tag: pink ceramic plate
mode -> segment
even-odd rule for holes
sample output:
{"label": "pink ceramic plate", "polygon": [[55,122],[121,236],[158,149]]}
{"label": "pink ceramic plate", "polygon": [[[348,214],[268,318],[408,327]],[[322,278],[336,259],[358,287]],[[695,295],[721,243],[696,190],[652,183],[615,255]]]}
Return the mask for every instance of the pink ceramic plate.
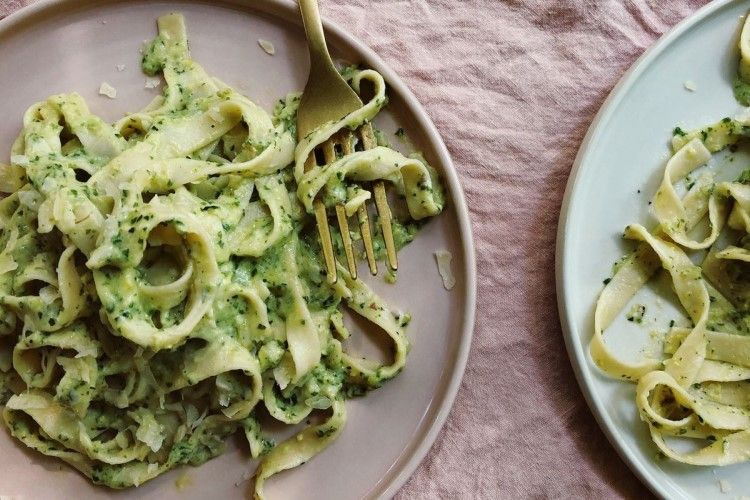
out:
{"label": "pink ceramic plate", "polygon": [[[473,326],[475,301],[475,261],[467,209],[458,179],[445,147],[430,119],[405,85],[374,53],[335,25],[325,24],[333,55],[381,71],[390,87],[390,109],[377,122],[396,146],[394,133],[399,126],[407,130],[414,144],[441,173],[451,201],[442,215],[429,223],[416,240],[399,254],[400,267],[398,284],[389,286],[379,278],[364,278],[391,303],[414,314],[409,333],[413,347],[404,373],[367,397],[348,402],[349,419],[343,434],[333,445],[305,465],[272,478],[265,490],[270,498],[347,499],[392,496],[427,453],[447,415],[458,388],[466,363]],[[281,1],[243,2],[236,1],[190,2],[60,0],[42,1],[0,21],[0,79],[2,118],[0,122],[0,154],[7,158],[12,141],[20,131],[22,114],[29,105],[54,93],[78,91],[88,102],[92,111],[111,121],[146,104],[160,89],[146,89],[139,65],[139,47],[156,34],[155,18],[174,10],[185,14],[193,57],[210,73],[238,89],[269,110],[280,96],[303,88],[308,66],[306,47],[295,4]],[[68,466],[26,449],[0,430],[0,495],[35,499],[50,498],[106,498],[112,492],[94,486]],[[247,473],[255,468],[246,447],[239,440],[231,442],[226,453],[202,466],[173,471],[138,488],[113,494],[120,498],[244,498],[248,492]],[[449,293],[443,288],[432,253],[442,248],[451,251],[457,284]],[[99,85],[105,80],[119,91],[114,101],[98,94]],[[259,38],[273,42],[277,52],[268,56],[257,44]],[[178,492],[175,480],[187,471],[189,486]]]}

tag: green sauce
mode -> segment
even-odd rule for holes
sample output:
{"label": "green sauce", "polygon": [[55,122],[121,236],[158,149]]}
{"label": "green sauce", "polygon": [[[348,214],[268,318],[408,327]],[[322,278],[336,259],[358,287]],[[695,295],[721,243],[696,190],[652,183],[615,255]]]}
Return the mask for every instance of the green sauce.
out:
{"label": "green sauce", "polygon": [[733,87],[734,95],[737,101],[744,106],[750,106],[750,84],[741,80],[739,77],[736,77],[733,82]]}

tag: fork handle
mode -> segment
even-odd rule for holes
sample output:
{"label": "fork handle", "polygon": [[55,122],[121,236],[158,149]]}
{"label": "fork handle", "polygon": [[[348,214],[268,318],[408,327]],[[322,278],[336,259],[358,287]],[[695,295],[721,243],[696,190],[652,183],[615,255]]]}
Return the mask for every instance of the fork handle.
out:
{"label": "fork handle", "polygon": [[316,68],[335,69],[335,68],[328,52],[319,11],[317,0],[299,0],[299,8],[303,21],[303,25],[306,33],[310,58],[310,63],[311,67]]}

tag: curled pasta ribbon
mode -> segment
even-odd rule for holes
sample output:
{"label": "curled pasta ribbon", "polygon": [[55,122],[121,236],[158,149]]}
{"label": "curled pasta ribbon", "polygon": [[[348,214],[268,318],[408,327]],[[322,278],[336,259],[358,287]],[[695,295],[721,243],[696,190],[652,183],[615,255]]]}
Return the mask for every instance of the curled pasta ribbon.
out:
{"label": "curled pasta ribbon", "polygon": [[671,143],[672,149],[675,153],[689,143],[698,140],[712,153],[722,150],[726,147],[736,143],[742,136],[747,135],[747,130],[745,121],[727,117],[718,122],[708,126],[686,132],[678,128],[679,132],[673,136]]}
{"label": "curled pasta ribbon", "polygon": [[[389,148],[377,147],[366,151],[352,153],[324,167],[315,167],[302,175],[298,187],[298,196],[310,214],[313,210],[312,205],[315,198],[330,180],[348,178],[355,181],[371,181],[382,179],[402,183],[410,216],[416,220],[436,215],[442,210],[442,205],[433,191],[433,181],[429,170],[421,161],[405,157]],[[358,197],[347,201],[347,213],[354,213],[366,200]]]}
{"label": "curled pasta ribbon", "polygon": [[[695,465],[726,465],[745,461],[750,450],[750,411],[736,406],[722,404],[714,402],[695,393],[691,393],[679,384],[667,372],[655,371],[646,375],[639,381],[636,391],[636,400],[642,419],[648,422],[652,438],[661,451],[667,456],[678,461]],[[713,443],[696,451],[687,453],[675,451],[665,440],[665,436],[679,436],[712,440]],[[664,415],[661,403],[668,401],[672,409],[675,403],[681,407],[681,418],[672,418]]]}
{"label": "curled pasta ribbon", "polygon": [[268,209],[272,223],[269,229],[267,224],[253,224],[254,220],[264,221],[265,219],[261,217],[254,218],[250,210],[246,211],[236,230],[232,232],[230,245],[232,249],[232,253],[236,255],[253,256],[259,256],[266,252],[269,248],[284,238],[292,231],[291,203],[286,186],[277,174],[256,179],[255,185],[260,199]]}
{"label": "curled pasta ribbon", "polygon": [[345,283],[345,299],[350,309],[384,331],[393,343],[394,361],[389,365],[379,365],[359,356],[354,356],[342,351],[341,356],[343,364],[351,368],[348,373],[352,381],[371,387],[380,385],[383,381],[394,377],[402,370],[405,364],[410,345],[404,331],[403,320],[408,317],[395,312],[389,308],[385,302],[360,280],[353,279],[343,267],[338,266]]}
{"label": "curled pasta ribbon", "polygon": [[[242,122],[249,130],[233,162],[219,165],[203,161],[193,171],[194,178],[184,182],[191,182],[211,175],[241,172],[245,175],[262,176],[274,173],[291,162],[295,140],[282,126],[274,127],[265,111],[245,97],[237,93],[222,82],[209,76],[202,67],[190,58],[184,21],[178,13],[160,17],[158,23],[160,36],[151,43],[146,61],[153,71],[163,71],[167,84],[166,97],[156,102],[137,118],[119,122],[121,129],[135,126],[135,130],[158,127],[157,133],[151,133],[145,140],[155,147],[152,156],[176,158],[213,144]],[[159,116],[186,107],[192,107],[196,110],[180,120],[170,120],[162,130]]]}
{"label": "curled pasta ribbon", "polygon": [[[98,462],[119,466],[111,471],[116,475],[111,486],[122,487],[137,485],[174,466],[173,456],[157,461],[145,457],[161,448],[161,439],[155,443],[148,435],[144,438],[137,429],[133,436],[127,425],[113,440],[105,442],[98,441],[92,436],[87,423],[62,404],[51,398],[45,393],[32,390],[22,395],[12,397],[6,408],[5,417],[13,425],[14,435],[32,447],[40,447],[43,441],[52,449],[59,449],[57,442],[64,442],[69,452],[56,455],[72,464],[85,474],[96,479],[95,469]],[[223,401],[221,411],[217,414],[206,417],[190,431],[190,437],[174,435],[173,440],[194,439],[216,427],[227,428],[228,423],[245,419],[261,397],[261,378],[257,360],[244,348],[229,338],[219,342],[209,341],[202,347],[191,351],[189,357],[180,357],[178,353],[169,354],[174,360],[164,360],[168,373],[160,373],[160,379],[169,381],[170,386],[162,389],[175,392],[214,378],[219,395],[227,383],[226,377],[237,371],[248,377],[249,384],[242,380],[238,391]],[[137,411],[127,414],[142,426],[145,418],[149,425],[164,425],[167,421],[160,423],[154,420],[150,413]],[[31,432],[23,414],[32,418],[45,433],[44,437]],[[78,345],[72,337],[57,343],[65,346]],[[75,442],[69,444],[72,435]]]}
{"label": "curled pasta ribbon", "polygon": [[265,481],[274,474],[300,465],[319,453],[334,441],[338,436],[343,428],[346,418],[346,409],[343,401],[337,399],[332,406],[332,414],[323,424],[311,426],[289,439],[277,445],[265,456],[259,465],[255,475],[254,496],[255,500],[261,500],[265,498],[264,491]]}
{"label": "curled pasta ribbon", "polygon": [[[677,353],[666,364],[667,368],[682,384],[690,384],[699,368],[705,354],[705,341],[704,332],[709,306],[709,296],[701,277],[701,269],[694,265],[684,252],[674,244],[655,237],[640,225],[631,225],[626,228],[625,237],[643,241],[649,248],[640,247],[633,258],[636,263],[617,273],[600,296],[595,315],[595,334],[590,346],[592,357],[601,368],[614,376],[630,380],[636,380],[661,366],[661,362],[657,360],[644,360],[638,363],[626,363],[616,358],[606,345],[603,338],[604,325],[621,309],[621,300],[616,296],[624,291],[624,295],[635,293],[655,269],[658,262],[671,275],[678,298],[696,325],[689,342],[685,342],[681,348],[683,352]],[[649,255],[649,249],[654,255]]]}
{"label": "curled pasta ribbon", "polygon": [[43,391],[33,389],[22,394],[11,397],[4,411],[4,417],[13,430],[15,421],[20,423],[19,428],[28,428],[29,424],[23,421],[25,415],[31,418],[51,442],[65,443],[66,447],[91,459],[114,465],[144,459],[150,450],[145,443],[137,442],[127,428],[121,431],[121,439],[116,438],[103,442],[96,439],[94,429],[87,428],[72,410],[66,408],[54,400],[52,396]]}
{"label": "curled pasta ribbon", "polygon": [[692,384],[705,357],[706,346],[705,325],[708,315],[710,301],[707,289],[702,279],[701,269],[693,264],[687,255],[676,245],[654,237],[641,225],[632,225],[627,227],[625,235],[648,243],[658,256],[664,268],[671,276],[675,291],[682,305],[696,326],[672,357],[665,362],[666,371],[682,385],[686,386]]}
{"label": "curled pasta ribbon", "polygon": [[[132,359],[119,360],[104,364],[99,374],[105,380],[105,386],[101,388],[99,395],[103,400],[117,408],[124,409],[131,405],[143,402],[155,391],[159,389],[159,385],[148,363],[148,359]],[[111,386],[106,380],[118,380],[122,383]]]}
{"label": "curled pasta ribbon", "polygon": [[[661,262],[648,243],[642,242],[637,247],[635,251],[624,258],[618,263],[616,272],[604,287],[597,301],[594,315],[595,331],[589,346],[590,355],[599,368],[614,377],[634,381],[646,373],[659,368],[662,364],[655,360],[645,359],[637,363],[626,362],[619,359],[607,346],[604,339],[604,333],[616,316],[639,290],[646,284],[661,266]],[[701,175],[682,200],[686,218],[688,230],[694,227],[708,211],[708,203],[713,182],[710,176]],[[656,235],[664,234],[657,228]]]}
{"label": "curled pasta ribbon", "polygon": [[240,386],[241,390],[239,394],[230,394],[226,400],[222,401],[221,416],[231,420],[239,420],[247,417],[262,396],[262,381],[258,360],[239,344],[231,339],[223,339],[219,342],[208,341],[205,346],[190,352],[190,356],[168,356],[164,359],[174,359],[171,368],[161,374],[160,380],[166,380],[167,384],[163,389],[168,392],[180,390],[198,384],[215,376],[217,389],[220,393],[222,389],[221,377],[225,378],[232,372],[241,372],[245,377]]}
{"label": "curled pasta ribbon", "polygon": [[39,233],[50,233],[55,226],[70,238],[78,249],[88,256],[96,246],[96,240],[99,234],[99,230],[104,224],[104,217],[97,206],[87,198],[78,194],[77,188],[60,188],[49,195],[39,208]]}
{"label": "curled pasta ribbon", "polygon": [[[385,90],[385,82],[380,74],[371,70],[357,72],[352,81],[353,88],[358,91],[363,79],[373,82],[375,90],[374,97],[361,108],[351,113],[338,121],[325,124],[316,129],[298,143],[294,153],[294,173],[298,184],[297,195],[309,214],[313,211],[313,201],[321,190],[332,180],[342,181],[347,178],[356,181],[371,181],[381,179],[396,183],[404,192],[410,216],[417,220],[440,213],[443,204],[442,197],[437,191],[432,172],[422,161],[404,156],[390,148],[376,147],[370,150],[351,153],[323,167],[315,166],[306,172],[304,165],[311,152],[318,146],[345,128],[354,129],[371,120],[386,103]],[[347,212],[351,214],[366,200],[361,197],[347,199]]]}
{"label": "curled pasta ribbon", "polygon": [[[93,248],[104,217],[86,193],[85,184],[76,180],[76,171],[85,171],[87,175],[94,173],[112,158],[124,149],[125,142],[113,129],[99,118],[91,114],[80,96],[76,94],[54,96],[31,107],[24,117],[24,130],[19,141],[19,146],[24,148],[21,156],[27,163],[24,168],[30,182],[38,192],[46,198],[39,206],[39,233],[48,233],[55,227],[70,238],[77,247],[87,255]],[[63,145],[60,138],[63,128],[60,121],[76,135],[74,139]],[[85,162],[79,154],[84,151],[87,155]],[[65,148],[74,150],[66,155]]]}
{"label": "curled pasta ribbon", "polygon": [[726,216],[725,204],[718,201],[717,196],[709,197],[708,214],[711,229],[710,234],[702,241],[698,242],[692,240],[687,236],[688,220],[686,209],[676,192],[673,185],[675,180],[683,178],[697,168],[707,163],[711,157],[711,153],[697,137],[681,147],[669,161],[666,166],[662,182],[653,199],[654,212],[664,232],[675,242],[687,248],[694,249],[704,249],[711,245],[717,238],[722,228]]}
{"label": "curled pasta ribbon", "polygon": [[[708,330],[706,333],[707,348],[706,359],[712,361],[727,363],[736,367],[750,368],[750,337]],[[682,328],[675,328],[670,331],[665,340],[664,352],[668,354],[673,354],[682,343],[687,336],[690,330]],[[724,380],[719,378],[710,379],[704,376],[702,380]]]}
{"label": "curled pasta ribbon", "polygon": [[[97,291],[110,324],[121,335],[136,344],[156,350],[174,347],[185,341],[194,331],[198,323],[210,309],[219,277],[219,272],[210,239],[200,222],[191,214],[174,211],[174,206],[152,207],[151,217],[143,217],[140,235],[148,234],[160,223],[171,223],[187,247],[186,253],[192,260],[186,271],[176,282],[156,288],[139,284],[135,267],[126,266],[120,267],[123,251],[133,247],[133,256],[128,252],[128,263],[139,264],[146,243],[138,243],[138,233],[131,234],[130,241],[124,241],[124,249],[111,244],[97,248],[87,265],[95,270],[94,277]],[[155,294],[162,294],[169,305],[186,296],[187,301],[183,318],[178,324],[160,329],[147,314],[147,298]]]}
{"label": "curled pasta ribbon", "polygon": [[[56,403],[47,393],[35,390],[11,397],[2,414],[11,427],[11,433],[30,447],[65,461],[98,483],[103,482],[102,477],[107,477],[106,482],[111,487],[120,488],[138,485],[164,472],[176,464],[171,455],[162,463],[148,460],[153,451],[149,445],[138,438],[144,421],[154,425],[160,425],[151,415],[136,411],[121,417],[121,427],[113,438],[102,441],[95,436],[101,431],[90,427],[90,423],[79,419],[64,407]],[[207,430],[209,422],[205,422],[189,439],[194,439]]]}
{"label": "curled pasta ribbon", "polygon": [[96,185],[106,179],[114,179],[118,186],[127,184],[139,191],[152,192],[163,192],[208,178],[213,175],[237,173],[244,176],[259,177],[274,174],[287,165],[292,160],[293,142],[291,134],[271,125],[267,116],[269,129],[257,133],[256,137],[247,136],[245,143],[263,145],[262,150],[256,155],[243,161],[238,161],[242,156],[238,155],[233,162],[218,163],[206,160],[185,157],[208,146],[213,148],[216,142],[239,124],[251,123],[257,113],[244,102],[244,97],[232,94],[229,101],[207,99],[204,110],[198,109],[181,118],[162,123],[156,121],[143,140],[117,157],[91,179],[90,183]]}
{"label": "curled pasta ribbon", "polygon": [[290,238],[281,251],[283,264],[288,282],[288,290],[291,306],[285,321],[286,333],[289,352],[294,365],[294,372],[293,381],[298,381],[320,362],[322,348],[319,336],[304,297],[304,290],[302,286],[296,261],[296,254],[297,242],[296,238]]}
{"label": "curled pasta ribbon", "polygon": [[594,334],[589,346],[591,358],[601,369],[614,377],[630,380],[636,380],[645,374],[661,366],[660,362],[656,360],[644,360],[638,363],[630,363],[620,360],[605,343],[604,336],[605,330],[630,299],[650,278],[660,266],[660,261],[654,252],[647,244],[640,245],[635,253],[627,257],[620,269],[602,291],[597,301],[594,321],[595,325]]}
{"label": "curled pasta ribbon", "polygon": [[728,221],[728,225],[733,229],[746,232],[750,229],[750,186],[737,182],[723,183],[718,186],[718,192],[725,195],[735,201],[730,213]]}
{"label": "curled pasta ribbon", "polygon": [[[77,323],[69,327],[50,333],[37,331],[25,334],[16,345],[13,351],[13,367],[29,387],[41,388],[46,387],[53,381],[55,364],[59,355],[66,350],[74,352],[76,358],[90,357],[95,359],[100,351],[98,342],[90,336],[89,332],[83,324]],[[96,382],[96,373],[88,378],[87,383]]]}
{"label": "curled pasta ribbon", "polygon": [[[735,201],[728,219],[728,224],[732,229],[746,233],[750,231],[750,186],[737,182],[723,183],[719,185],[717,191]],[[718,271],[710,267],[713,263],[711,257],[728,261],[750,262],[750,251],[744,248],[733,245],[728,245],[722,250],[713,252],[703,265],[711,271]]]}
{"label": "curled pasta ribbon", "polygon": [[76,266],[74,258],[75,247],[69,246],[60,255],[57,267],[54,271],[49,268],[50,257],[45,254],[39,254],[34,257],[30,265],[17,274],[15,283],[20,289],[26,284],[35,281],[44,282],[47,286],[41,290],[38,295],[8,295],[0,297],[0,303],[4,304],[23,312],[29,323],[33,324],[35,329],[46,332],[54,331],[70,324],[89,310],[86,300],[87,296],[83,281]]}

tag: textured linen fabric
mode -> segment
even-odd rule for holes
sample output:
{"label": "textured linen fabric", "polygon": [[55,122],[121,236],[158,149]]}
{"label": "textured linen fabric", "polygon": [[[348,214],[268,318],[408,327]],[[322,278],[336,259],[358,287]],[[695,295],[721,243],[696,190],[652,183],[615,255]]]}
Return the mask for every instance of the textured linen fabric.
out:
{"label": "textured linen fabric", "polygon": [[[640,498],[650,494],[618,457],[597,426],[576,383],[565,349],[558,320],[554,278],[554,249],[557,220],[564,188],[574,157],[589,124],[613,86],[634,60],[662,34],[706,2],[702,0],[507,0],[320,0],[324,14],[375,50],[407,83],[432,117],[448,147],[463,184],[470,208],[478,259],[478,299],[476,327],[467,370],[454,407],[431,452],[396,498]],[[30,0],[0,0],[0,18],[19,8]]]}

